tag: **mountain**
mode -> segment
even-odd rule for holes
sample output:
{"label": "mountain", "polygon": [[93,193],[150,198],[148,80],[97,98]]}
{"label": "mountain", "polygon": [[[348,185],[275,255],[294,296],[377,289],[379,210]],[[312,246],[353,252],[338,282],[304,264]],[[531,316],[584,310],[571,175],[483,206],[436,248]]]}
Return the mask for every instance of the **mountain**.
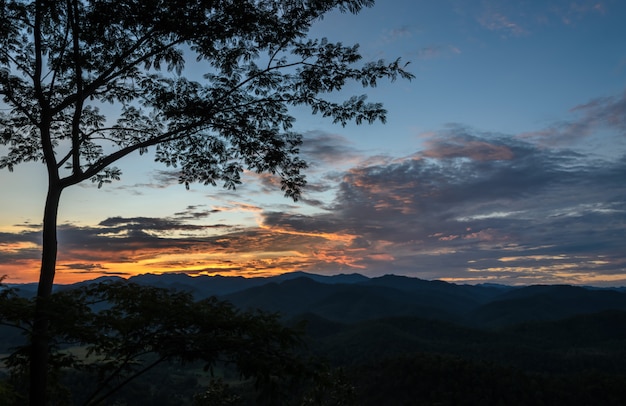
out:
{"label": "mountain", "polygon": [[626,293],[615,290],[600,290],[564,285],[541,285],[522,287],[506,287],[459,285],[438,281],[429,281],[393,275],[368,279],[362,282],[346,284],[328,284],[317,282],[305,276],[280,282],[271,282],[221,297],[243,308],[259,308],[292,317],[298,314],[307,312],[337,322],[354,322],[389,317],[409,316],[454,322],[471,327],[486,328],[500,328],[524,322],[560,320],[582,314],[589,314],[609,310],[626,310]]}
{"label": "mountain", "polygon": [[141,285],[145,285],[181,291],[187,291],[193,293],[195,297],[199,299],[211,296],[221,295],[230,293],[267,283],[263,278],[224,277],[222,276],[197,276],[193,277],[186,274],[165,274],[161,275],[153,274],[144,274],[131,277],[128,281]]}
{"label": "mountain", "polygon": [[[129,281],[138,284],[190,292],[198,299],[214,296],[227,300],[240,307],[258,309],[280,313],[286,318],[292,318],[305,313],[338,323],[352,323],[390,317],[411,317],[457,323],[468,327],[498,329],[527,322],[563,320],[574,316],[612,310],[626,311],[626,292],[618,289],[602,289],[565,285],[537,285],[518,287],[495,285],[464,285],[393,275],[369,278],[359,274],[343,274],[328,276],[299,272],[269,277],[248,278],[223,276],[190,276],[182,273],[157,275],[147,274],[130,277]],[[90,283],[124,280],[118,277],[105,277],[72,285],[57,286],[56,289],[65,289]],[[33,295],[36,284],[12,285],[19,288],[24,295]]]}
{"label": "mountain", "polygon": [[[392,275],[370,278],[358,274],[326,276],[303,273],[293,273],[267,278],[248,278],[221,276],[190,276],[182,274],[140,275],[130,278],[133,283],[191,292],[198,299],[213,295],[246,309],[258,309],[279,313],[286,325],[303,324],[306,334],[303,338],[311,355],[321,357],[330,367],[345,371],[345,376],[329,377],[341,387],[344,377],[357,394],[357,405],[414,404],[417,398],[421,404],[591,404],[626,405],[626,292],[622,289],[604,289],[564,285],[537,285],[518,287],[495,285],[464,285]],[[24,342],[23,335],[17,330],[0,326],[0,354]],[[113,282],[123,280],[115,276],[55,288],[65,289],[96,282]],[[25,295],[33,295],[35,284],[15,285]]]}
{"label": "mountain", "polygon": [[492,299],[517,288],[508,286],[498,285],[457,285],[437,280],[431,281],[403,276],[391,275],[385,275],[383,276],[374,278],[362,283],[373,286],[384,286],[393,288],[404,291],[429,295],[431,297],[435,297],[439,300],[468,301],[474,303],[485,303]]}
{"label": "mountain", "polygon": [[[502,329],[502,332],[542,343],[547,347],[577,346],[582,347],[591,347],[601,345],[615,345],[626,342],[626,311],[614,310],[608,310],[596,313],[583,314],[564,319],[544,322],[527,322],[518,324]],[[626,353],[626,345],[621,347]]]}
{"label": "mountain", "polygon": [[[311,346],[315,351],[328,357],[340,363],[356,364],[377,359],[397,357],[412,353],[446,353],[460,355],[483,353],[491,344],[498,342],[500,337],[494,332],[479,330],[444,321],[407,316],[374,319],[359,322],[334,325],[334,329],[323,324],[318,320],[312,325],[307,325],[307,334],[315,338],[315,342]],[[319,332],[320,325],[324,332]],[[493,351],[492,347],[487,351]]]}
{"label": "mountain", "polygon": [[[480,301],[471,300],[464,295],[455,295],[455,285],[445,284],[452,292],[442,291],[440,295],[433,294],[428,288],[421,287],[421,282],[408,289],[399,289],[393,286],[396,282],[387,277],[380,283],[370,280],[359,283],[346,284],[342,283],[331,284],[317,282],[307,277],[300,277],[279,283],[273,282],[224,296],[223,298],[242,308],[257,308],[274,312],[279,312],[286,316],[293,316],[306,312],[335,321],[344,322],[352,322],[394,316],[415,316],[448,320],[456,320],[459,316],[459,309],[464,309],[471,304],[474,308]],[[426,287],[431,286],[429,282],[424,281]]]}
{"label": "mountain", "polygon": [[607,311],[598,313],[578,316],[557,321],[525,323],[497,330],[463,326],[438,320],[430,320],[413,317],[400,317],[384,318],[353,323],[335,324],[316,318],[307,328],[307,333],[311,338],[310,348],[340,364],[360,364],[382,359],[392,359],[415,354],[443,354],[469,360],[505,365],[536,373],[591,373],[599,371],[608,374],[619,374],[626,378],[626,311]]}
{"label": "mountain", "polygon": [[598,290],[566,285],[535,285],[508,291],[469,313],[466,319],[470,324],[485,327],[499,327],[531,321],[547,321],[563,319],[582,314],[589,314],[609,310],[626,310],[626,294],[620,291],[610,290]]}
{"label": "mountain", "polygon": [[247,278],[236,276],[210,276],[202,275],[193,277],[182,273],[156,274],[144,274],[131,277],[128,281],[139,284],[191,292],[197,299],[212,296],[222,296],[271,283],[277,283],[299,278],[307,278],[321,283],[330,284],[334,284],[343,283],[348,284],[361,282],[369,278],[358,274],[342,274],[330,276],[312,274],[303,272],[295,272],[269,277],[259,277]]}
{"label": "mountain", "polygon": [[321,275],[297,271],[299,272],[292,272],[266,278],[268,280],[278,282],[301,278],[307,278],[317,282],[329,284],[346,284],[361,283],[370,279],[363,275],[355,273],[349,274]]}

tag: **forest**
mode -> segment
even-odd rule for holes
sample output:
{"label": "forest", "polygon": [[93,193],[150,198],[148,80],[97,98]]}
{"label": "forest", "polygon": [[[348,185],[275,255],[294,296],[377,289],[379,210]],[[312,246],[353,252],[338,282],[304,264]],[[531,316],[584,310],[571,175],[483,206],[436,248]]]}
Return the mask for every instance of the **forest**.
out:
{"label": "forest", "polygon": [[[277,337],[252,337],[246,344],[248,352],[210,361],[210,368],[202,358],[171,357],[134,378],[99,404],[132,405],[243,405],[266,404],[305,405],[460,405],[623,404],[626,400],[626,294],[623,289],[602,289],[563,285],[544,285],[517,287],[490,285],[462,285],[389,275],[372,279],[356,275],[324,276],[294,273],[271,278],[190,277],[186,275],[140,275],[127,281],[110,277],[56,288],[55,295],[103,285],[135,286],[152,293],[145,300],[172,300],[168,305],[174,314],[180,310],[173,294],[190,298],[185,313],[192,314],[195,304],[209,302],[224,316],[244,319],[251,314],[263,315],[263,328],[294,335],[292,344],[276,349],[282,356],[268,355],[264,360],[272,371],[269,386],[238,369],[236,356],[261,357],[264,345]],[[89,404],[88,393],[94,384],[94,371],[69,362],[57,370],[58,404]],[[25,341],[18,328],[4,326],[0,338],[4,362],[0,392],[6,404],[20,404],[21,390],[9,355]],[[166,326],[156,322],[166,316],[150,314],[132,328],[144,327],[150,337],[179,338],[145,326]],[[32,294],[30,285],[3,285],[3,300],[8,300],[7,290],[13,289],[22,300]],[[87,355],[87,347],[59,343],[59,353],[70,353],[79,358]],[[155,338],[154,351],[140,356],[144,365],[164,353]],[[102,302],[92,309],[101,313],[115,308]],[[226,341],[225,335],[208,335],[201,338]],[[3,318],[7,319],[8,306],[3,306]],[[187,341],[168,341],[173,346]],[[120,326],[116,338],[122,337]],[[254,335],[252,328],[244,334]]]}

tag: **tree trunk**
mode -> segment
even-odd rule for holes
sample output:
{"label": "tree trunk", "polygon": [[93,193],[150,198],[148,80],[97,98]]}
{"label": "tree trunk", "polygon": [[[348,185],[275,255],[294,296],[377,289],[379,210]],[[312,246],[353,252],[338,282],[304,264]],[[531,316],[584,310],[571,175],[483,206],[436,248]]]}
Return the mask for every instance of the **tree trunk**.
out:
{"label": "tree trunk", "polygon": [[44,211],[43,226],[42,257],[40,276],[37,293],[33,328],[31,340],[30,375],[30,387],[29,392],[30,406],[44,406],[47,402],[47,384],[49,349],[49,331],[50,317],[47,311],[47,304],[52,292],[56,266],[57,250],[57,223],[58,209],[62,188],[54,182],[50,182]]}

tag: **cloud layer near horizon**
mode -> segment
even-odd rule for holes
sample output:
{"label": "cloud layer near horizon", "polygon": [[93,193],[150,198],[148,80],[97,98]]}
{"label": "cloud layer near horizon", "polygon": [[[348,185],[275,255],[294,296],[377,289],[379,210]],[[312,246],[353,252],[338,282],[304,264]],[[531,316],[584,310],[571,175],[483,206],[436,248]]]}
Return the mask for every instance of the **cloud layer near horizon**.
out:
{"label": "cloud layer near horizon", "polygon": [[[231,203],[230,207],[190,206],[165,218],[137,217],[108,217],[96,225],[61,224],[60,229],[59,281],[95,277],[102,274],[128,275],[151,272],[178,272],[254,276],[301,270],[320,273],[357,272],[372,276],[389,273],[467,283],[488,282],[515,284],[544,283],[574,283],[604,285],[626,284],[626,156],[613,152],[590,155],[575,149],[576,143],[586,143],[599,131],[609,131],[616,145],[623,145],[626,128],[626,96],[598,99],[572,109],[572,119],[532,133],[512,135],[485,133],[456,124],[437,132],[422,135],[423,149],[405,157],[365,156],[342,137],[319,133],[309,134],[302,151],[313,164],[310,187],[302,205],[255,206],[248,203]],[[35,280],[39,250],[39,225],[22,224],[17,231],[0,233],[0,260],[11,280]],[[256,223],[213,223],[213,217],[231,209],[256,213]],[[274,189],[270,178],[258,177],[259,194]]]}

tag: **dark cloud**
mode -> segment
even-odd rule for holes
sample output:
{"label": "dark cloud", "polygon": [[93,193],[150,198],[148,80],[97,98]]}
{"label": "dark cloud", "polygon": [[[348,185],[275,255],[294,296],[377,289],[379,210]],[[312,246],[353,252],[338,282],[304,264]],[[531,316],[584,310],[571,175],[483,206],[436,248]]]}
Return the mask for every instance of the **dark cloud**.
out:
{"label": "dark cloud", "polygon": [[300,202],[308,205],[314,207],[322,208],[324,209],[328,207],[327,202],[324,201],[319,199],[309,198],[307,192],[305,192],[305,194],[301,197]]}
{"label": "dark cloud", "polygon": [[433,137],[425,142],[426,150],[420,155],[429,158],[449,159],[452,158],[465,158],[480,162],[510,160],[514,157],[513,148],[502,141],[496,139],[490,140],[486,140],[470,134],[463,128],[459,128],[442,137]]}
{"label": "dark cloud", "polygon": [[107,268],[100,264],[90,263],[65,263],[58,267],[65,270],[80,271],[87,271],[102,270],[106,270]]}
{"label": "dark cloud", "polygon": [[180,184],[180,170],[158,170],[153,173],[153,178],[156,182],[153,185],[158,188],[166,187],[171,185]]}
{"label": "dark cloud", "polygon": [[184,211],[173,213],[177,220],[193,220],[202,219],[208,217],[212,214],[218,213],[222,210],[218,209],[207,209],[201,208],[204,206],[189,205]]}
{"label": "dark cloud", "polygon": [[361,155],[351,142],[344,137],[336,134],[317,132],[308,132],[303,139],[303,143],[301,147],[301,153],[307,162],[317,165],[321,164],[334,166],[340,163],[344,163],[361,157]]}
{"label": "dark cloud", "polygon": [[308,216],[308,215],[279,212],[265,212],[263,215],[263,224],[273,229],[278,228],[293,230],[304,233],[333,233],[338,231],[342,231],[346,229],[346,223],[338,219],[337,215],[333,214]]}
{"label": "dark cloud", "polygon": [[[13,233],[4,232],[0,232],[0,264],[20,263],[23,261],[41,257],[41,252],[40,248],[41,242],[41,236],[40,229],[33,228],[29,226],[27,231],[21,231]],[[0,277],[5,273],[0,270]]]}
{"label": "dark cloud", "polygon": [[[144,189],[164,189],[174,185],[180,185],[179,179],[180,175],[180,171],[164,170],[157,170],[152,173],[152,182],[146,183],[137,183],[130,185],[120,185],[116,184],[111,187],[105,188],[104,191],[116,191],[139,196],[145,194]],[[94,186],[89,183],[81,183],[77,186],[85,188],[93,188]]]}
{"label": "dark cloud", "polygon": [[32,243],[39,244],[41,241],[41,226],[33,227],[29,226],[29,229],[26,231],[19,231],[14,233],[4,232],[0,232],[0,244],[4,244],[25,243]]}
{"label": "dark cloud", "polygon": [[[80,226],[69,223],[58,225],[59,255],[59,269],[70,271],[87,270],[102,272],[106,268],[104,264],[109,262],[132,263],[141,258],[161,252],[174,253],[201,249],[217,249],[228,245],[224,240],[213,236],[217,229],[217,234],[232,232],[238,227],[228,224],[212,224],[208,225],[190,224],[179,219],[138,217],[132,218],[114,217],[103,220],[96,227]],[[11,233],[0,233],[0,261],[7,263],[16,264],[20,261],[38,261],[41,256],[41,229]]]}
{"label": "dark cloud", "polygon": [[99,223],[99,226],[107,227],[109,232],[122,231],[143,231],[148,230],[152,231],[195,230],[202,230],[207,226],[191,224],[184,222],[183,219],[140,217],[127,218],[119,217],[113,217],[104,220]]}
{"label": "dark cloud", "polygon": [[[547,278],[560,279],[559,263],[569,276],[579,271],[581,281],[590,273],[624,272],[622,254],[626,228],[626,157],[612,161],[593,160],[573,151],[553,151],[509,136],[475,133],[466,128],[453,127],[427,142],[427,149],[408,158],[384,164],[356,167],[344,174],[330,213],[309,216],[281,213],[264,213],[264,223],[271,228],[288,229],[305,233],[348,234],[356,237],[344,249],[357,257],[352,264],[375,274],[382,272],[414,273],[426,277],[443,277],[476,280],[490,278],[510,282],[526,282]],[[520,259],[505,262],[512,252]],[[534,268],[526,266],[530,260]]]}
{"label": "dark cloud", "polygon": [[[455,124],[425,140],[423,150],[401,159],[363,159],[346,171],[318,177],[315,193],[333,194],[334,200],[309,198],[306,211],[299,205],[283,204],[262,207],[234,201],[215,208],[191,205],[169,217],[109,217],[91,228],[68,223],[59,225],[60,270],[70,273],[118,273],[125,264],[150,273],[156,265],[161,272],[226,273],[248,276],[300,270],[322,273],[357,272],[372,275],[391,273],[462,282],[626,284],[626,259],[623,252],[626,233],[626,155],[613,159],[599,159],[572,150],[548,148],[520,137],[481,132]],[[25,224],[15,233],[0,233],[0,261],[21,268],[40,259],[40,225]],[[576,108],[619,128],[623,123],[613,116],[621,109],[619,99],[599,99]],[[231,212],[253,213],[261,224],[203,224],[211,214]],[[308,151],[314,155],[332,157],[342,149],[323,136]]]}

